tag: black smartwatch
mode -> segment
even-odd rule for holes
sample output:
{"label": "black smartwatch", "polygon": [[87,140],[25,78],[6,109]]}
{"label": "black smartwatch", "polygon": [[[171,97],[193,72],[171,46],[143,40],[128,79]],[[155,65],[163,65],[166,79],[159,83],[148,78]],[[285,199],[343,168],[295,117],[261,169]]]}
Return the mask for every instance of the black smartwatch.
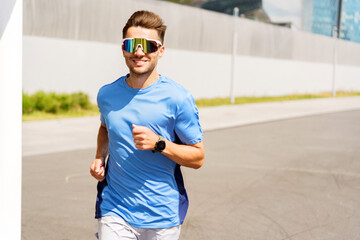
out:
{"label": "black smartwatch", "polygon": [[164,150],[166,146],[165,139],[161,136],[159,134],[159,139],[156,143],[154,148],[155,149],[151,151],[154,153],[157,152],[161,152],[160,153]]}

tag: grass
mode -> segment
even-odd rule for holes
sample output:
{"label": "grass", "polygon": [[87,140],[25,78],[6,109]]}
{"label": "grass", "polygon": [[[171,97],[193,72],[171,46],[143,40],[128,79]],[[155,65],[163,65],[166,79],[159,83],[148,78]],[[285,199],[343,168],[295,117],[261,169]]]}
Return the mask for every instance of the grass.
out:
{"label": "grass", "polygon": [[[321,93],[317,94],[300,94],[281,96],[274,96],[252,97],[235,97],[235,104],[247,104],[253,103],[276,102],[287,101],[300,100],[320,98],[327,98],[332,97],[332,93]],[[213,98],[211,99],[199,99],[195,100],[197,107],[208,107],[226,105],[230,105],[230,98]],[[360,92],[347,92],[339,91],[336,95],[337,97],[341,97],[360,96]]]}
{"label": "grass", "polygon": [[[23,121],[32,121],[45,120],[56,119],[69,118],[91,116],[99,116],[99,112],[97,106],[93,104],[87,109],[78,109],[66,111],[60,111],[56,113],[49,113],[41,111],[35,111],[31,113],[23,113]],[[291,95],[272,97],[268,96],[260,97],[239,97],[235,98],[235,104],[244,104],[257,103],[286,101],[299,100],[311,99],[320,98],[327,98],[332,97],[332,93],[321,93],[317,94],[307,94]],[[230,101],[229,98],[213,98],[211,99],[199,99],[195,101],[198,107],[206,107],[226,105],[230,105]],[[339,91],[336,96],[341,97],[360,96],[360,92],[347,92]]]}
{"label": "grass", "polygon": [[90,109],[85,109],[87,110],[81,109],[77,110],[65,111],[61,111],[57,113],[51,113],[39,111],[35,111],[31,113],[22,115],[22,121],[31,121],[48,120],[55,119],[72,118],[79,117],[94,116],[98,116],[100,115],[98,109],[96,105],[92,105]]}
{"label": "grass", "polygon": [[88,95],[82,92],[71,93],[71,94],[51,92],[47,93],[43,91],[39,91],[32,94],[28,94],[23,92],[22,97],[22,103],[23,121],[28,121],[43,120],[64,118],[68,118],[88,116],[94,116],[99,114],[97,106],[91,103]]}

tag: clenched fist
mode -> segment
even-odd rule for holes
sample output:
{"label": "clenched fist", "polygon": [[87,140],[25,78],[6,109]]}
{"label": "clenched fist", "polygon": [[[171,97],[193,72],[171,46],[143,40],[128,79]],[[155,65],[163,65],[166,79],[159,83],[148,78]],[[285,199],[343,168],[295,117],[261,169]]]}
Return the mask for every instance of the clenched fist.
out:
{"label": "clenched fist", "polygon": [[95,159],[94,159],[92,164],[90,168],[90,172],[92,176],[96,179],[101,182],[102,181],[105,179],[105,166],[104,168],[105,163],[105,159],[101,159],[97,158]]}
{"label": "clenched fist", "polygon": [[134,124],[132,125],[133,129],[133,134],[132,136],[134,140],[135,146],[137,149],[142,150],[153,150],[155,146],[155,145],[159,138],[157,134],[155,134],[152,130],[147,127],[143,126],[139,126]]}

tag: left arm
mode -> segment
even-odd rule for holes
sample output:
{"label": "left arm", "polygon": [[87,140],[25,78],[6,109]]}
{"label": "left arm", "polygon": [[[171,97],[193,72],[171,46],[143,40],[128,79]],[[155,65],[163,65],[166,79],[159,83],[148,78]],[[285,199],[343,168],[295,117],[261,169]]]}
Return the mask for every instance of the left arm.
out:
{"label": "left arm", "polygon": [[203,165],[205,156],[203,143],[202,141],[198,143],[191,145],[182,145],[174,143],[170,141],[166,140],[166,147],[162,153],[163,154],[174,161],[180,165],[196,169],[200,168]]}
{"label": "left arm", "polygon": [[[163,154],[178,164],[182,166],[198,169],[203,165],[205,156],[204,147],[202,141],[198,143],[191,145],[183,145],[174,143],[170,141],[166,140],[166,147],[162,153]],[[138,126],[133,124],[133,136],[136,148],[140,150],[154,150],[155,145],[159,138],[153,131],[146,127],[142,126]]]}

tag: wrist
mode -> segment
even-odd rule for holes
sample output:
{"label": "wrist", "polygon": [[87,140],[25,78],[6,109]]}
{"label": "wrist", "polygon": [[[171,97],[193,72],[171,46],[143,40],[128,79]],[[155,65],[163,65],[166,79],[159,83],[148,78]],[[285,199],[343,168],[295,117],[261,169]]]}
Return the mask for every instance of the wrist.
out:
{"label": "wrist", "polygon": [[95,160],[99,160],[103,162],[105,162],[105,157],[101,156],[95,156]]}
{"label": "wrist", "polygon": [[166,147],[166,143],[164,138],[162,136],[158,135],[158,137],[159,137],[157,142],[156,142],[153,150],[152,151],[153,153],[157,152],[161,152],[160,153],[164,151]]}

